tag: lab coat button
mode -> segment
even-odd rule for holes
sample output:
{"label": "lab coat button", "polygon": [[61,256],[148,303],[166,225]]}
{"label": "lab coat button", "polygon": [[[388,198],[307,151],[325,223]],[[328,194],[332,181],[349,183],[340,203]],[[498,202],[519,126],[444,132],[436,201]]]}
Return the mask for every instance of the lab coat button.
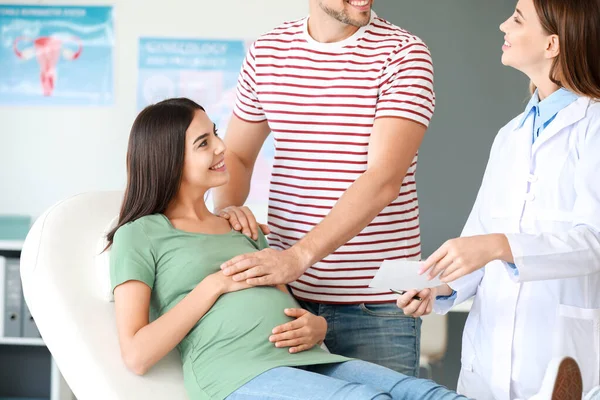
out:
{"label": "lab coat button", "polygon": [[530,202],[535,200],[535,194],[533,193],[527,193],[525,197],[526,202],[527,201],[531,201]]}
{"label": "lab coat button", "polygon": [[528,182],[535,183],[533,182],[537,182],[538,178],[536,175],[530,174],[528,177]]}

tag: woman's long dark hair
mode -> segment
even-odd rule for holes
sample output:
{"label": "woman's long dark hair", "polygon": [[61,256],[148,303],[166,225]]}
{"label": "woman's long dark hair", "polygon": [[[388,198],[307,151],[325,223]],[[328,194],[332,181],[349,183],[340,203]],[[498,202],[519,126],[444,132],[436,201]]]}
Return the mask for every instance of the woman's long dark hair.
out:
{"label": "woman's long dark hair", "polygon": [[[550,74],[550,78],[556,85],[564,87],[576,93],[596,100],[600,100],[600,0],[533,0],[535,8],[545,31],[550,35],[558,35],[560,50],[559,54],[555,59]],[[534,85],[530,88],[535,90]]]}
{"label": "woman's long dark hair", "polygon": [[184,162],[186,132],[194,117],[196,111],[205,109],[193,101],[185,98],[175,98],[163,101],[145,108],[137,117],[132,126],[129,139],[127,155],[127,184],[117,226],[107,234],[108,248],[112,245],[115,233],[120,227],[141,217],[157,213],[163,213],[176,194],[180,186]]}

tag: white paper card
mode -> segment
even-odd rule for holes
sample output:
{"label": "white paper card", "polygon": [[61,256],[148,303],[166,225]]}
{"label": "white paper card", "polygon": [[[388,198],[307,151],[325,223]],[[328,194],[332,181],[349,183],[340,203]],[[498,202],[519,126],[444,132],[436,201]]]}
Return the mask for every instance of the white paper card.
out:
{"label": "white paper card", "polygon": [[427,279],[428,274],[427,272],[419,276],[418,271],[423,263],[419,261],[393,260],[385,260],[373,278],[369,286],[375,288],[387,290],[408,290],[415,289],[419,290],[442,285],[438,277],[434,277],[431,281]]}

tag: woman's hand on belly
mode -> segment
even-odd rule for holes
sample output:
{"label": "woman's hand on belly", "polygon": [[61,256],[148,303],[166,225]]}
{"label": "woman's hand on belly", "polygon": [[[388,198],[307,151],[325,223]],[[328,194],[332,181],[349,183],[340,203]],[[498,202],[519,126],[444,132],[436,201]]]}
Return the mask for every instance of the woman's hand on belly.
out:
{"label": "woman's hand on belly", "polygon": [[211,285],[214,285],[220,295],[224,294],[239,291],[253,287],[245,282],[247,281],[234,281],[231,276],[226,276],[221,270],[206,277],[205,280],[209,280]]}
{"label": "woman's hand on belly", "polygon": [[324,341],[327,330],[327,321],[322,317],[316,316],[304,309],[298,308],[284,309],[285,314],[296,319],[292,321],[274,328],[272,332],[274,334],[269,337],[269,341],[275,344],[276,347],[289,347],[289,353],[296,353],[310,349],[316,345],[320,345]]}

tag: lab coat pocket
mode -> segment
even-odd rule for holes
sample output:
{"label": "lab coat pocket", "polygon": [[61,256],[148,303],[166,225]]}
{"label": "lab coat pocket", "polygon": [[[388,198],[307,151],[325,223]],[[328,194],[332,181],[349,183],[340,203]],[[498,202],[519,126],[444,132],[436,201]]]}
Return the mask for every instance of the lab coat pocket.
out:
{"label": "lab coat pocket", "polygon": [[558,328],[555,347],[558,356],[569,356],[574,358],[577,362],[581,370],[584,386],[584,391],[588,391],[600,384],[600,309],[588,309],[564,305],[559,305],[558,310]]}
{"label": "lab coat pocket", "polygon": [[464,364],[464,360],[460,373],[457,386],[457,393],[462,395],[471,399],[484,400],[494,400],[494,397],[489,386],[481,376],[474,371],[472,365]]}
{"label": "lab coat pocket", "polygon": [[566,211],[554,209],[544,209],[536,211],[536,220],[545,220],[557,222],[561,222],[572,223],[573,219],[573,214],[571,210]]}
{"label": "lab coat pocket", "polygon": [[488,228],[490,231],[503,232],[509,233],[518,231],[519,223],[523,207],[523,203],[522,199],[516,197],[513,190],[507,188],[505,192],[495,192],[489,204],[489,215]]}

